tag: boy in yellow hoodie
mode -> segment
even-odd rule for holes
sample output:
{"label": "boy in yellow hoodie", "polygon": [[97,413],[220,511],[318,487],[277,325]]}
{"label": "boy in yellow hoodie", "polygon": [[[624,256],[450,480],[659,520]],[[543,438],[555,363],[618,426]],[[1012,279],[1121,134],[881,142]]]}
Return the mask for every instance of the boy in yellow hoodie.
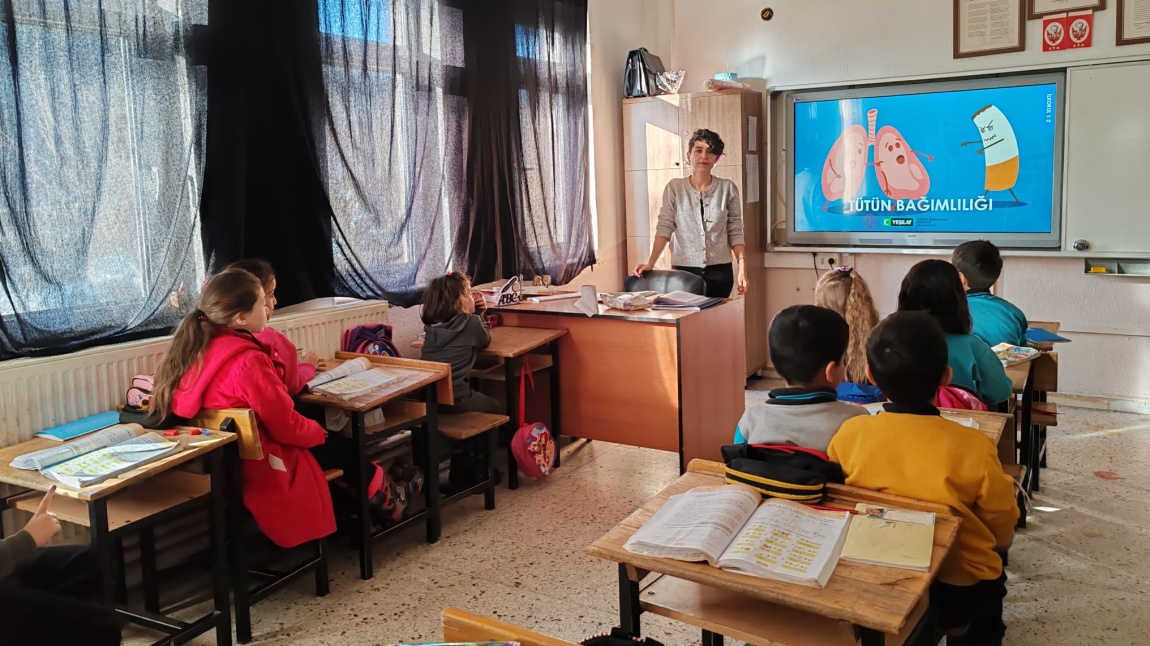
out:
{"label": "boy in yellow hoodie", "polygon": [[931,404],[939,387],[949,384],[947,343],[939,323],[926,313],[907,311],[890,316],[874,330],[867,344],[867,376],[891,400],[878,415],[848,419],[830,442],[828,457],[842,466],[846,484],[948,505],[963,519],[955,545],[943,564],[930,595],[942,630],[946,630],[950,646],[1000,646],[1005,632],[1002,616],[1006,576],[996,549],[1010,546],[1018,514],[1012,479],[1004,473],[993,442],[983,433],[948,420]]}

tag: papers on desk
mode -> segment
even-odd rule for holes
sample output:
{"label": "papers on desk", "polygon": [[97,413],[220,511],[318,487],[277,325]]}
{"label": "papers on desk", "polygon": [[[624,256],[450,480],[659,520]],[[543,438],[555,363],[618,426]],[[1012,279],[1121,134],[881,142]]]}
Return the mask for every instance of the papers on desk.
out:
{"label": "papers on desk", "polygon": [[27,470],[42,470],[48,467],[77,457],[96,450],[129,440],[144,432],[143,427],[137,424],[127,424],[114,426],[58,446],[18,456],[11,461],[10,467]]}
{"label": "papers on desk", "polygon": [[682,291],[675,291],[659,296],[651,309],[669,311],[699,311],[717,304],[724,299],[718,298],[711,298]]}
{"label": "papers on desk", "polygon": [[976,430],[980,430],[980,426],[976,420],[970,417],[947,411],[942,412],[942,417],[948,420]]}
{"label": "papers on desk", "polygon": [[841,555],[841,559],[855,562],[929,572],[933,547],[935,515],[929,512],[891,509],[859,502],[856,508],[860,513],[851,518],[849,531]]}
{"label": "papers on desk", "polygon": [[993,347],[992,349],[998,357],[1003,366],[1007,367],[1025,362],[1033,358],[1039,354],[1039,350],[1032,348],[1026,348],[1018,346],[1014,346],[1008,343],[1002,343]]}
{"label": "papers on desk", "polygon": [[758,491],[739,485],[722,485],[696,488],[670,498],[623,546],[629,551],[649,556],[690,561],[703,561],[726,570],[813,587],[824,587],[836,566],[846,535],[849,514],[814,510],[801,504],[781,499],[762,500]]}
{"label": "papers on desk", "polygon": [[115,444],[101,448],[42,470],[41,475],[67,488],[76,489],[95,484],[119,475],[135,468],[149,464],[184,449],[179,442],[171,441],[156,432],[149,432]]}

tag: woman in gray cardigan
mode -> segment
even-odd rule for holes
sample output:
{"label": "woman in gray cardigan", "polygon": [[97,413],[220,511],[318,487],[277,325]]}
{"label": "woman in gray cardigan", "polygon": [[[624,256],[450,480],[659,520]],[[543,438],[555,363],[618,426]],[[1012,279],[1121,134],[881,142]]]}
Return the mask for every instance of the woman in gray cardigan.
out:
{"label": "woman in gray cardigan", "polygon": [[713,176],[712,169],[723,153],[724,144],[717,133],[701,128],[689,139],[687,160],[693,171],[688,177],[672,179],[664,190],[652,251],[648,262],[637,266],[633,273],[639,277],[653,268],[667,245],[671,242],[672,268],[693,273],[705,279],[707,297],[729,297],[735,284],[735,273],[731,260],[732,251],[738,263],[737,282],[738,293],[746,293],[747,283],[744,262],[744,233],[740,198],[737,186],[730,180]]}

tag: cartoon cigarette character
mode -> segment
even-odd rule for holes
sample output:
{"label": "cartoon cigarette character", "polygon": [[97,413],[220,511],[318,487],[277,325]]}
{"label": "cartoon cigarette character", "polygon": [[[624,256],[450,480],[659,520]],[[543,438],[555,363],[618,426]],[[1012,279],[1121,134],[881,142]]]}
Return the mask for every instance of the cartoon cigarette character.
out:
{"label": "cartoon cigarette character", "polygon": [[992,191],[1009,191],[1016,202],[1020,201],[1013,189],[1017,182],[1019,171],[1019,151],[1016,137],[1010,123],[1003,112],[991,103],[974,114],[972,118],[983,138],[979,141],[961,142],[962,147],[973,144],[983,144],[977,153],[984,156],[986,167],[985,190],[983,196]]}

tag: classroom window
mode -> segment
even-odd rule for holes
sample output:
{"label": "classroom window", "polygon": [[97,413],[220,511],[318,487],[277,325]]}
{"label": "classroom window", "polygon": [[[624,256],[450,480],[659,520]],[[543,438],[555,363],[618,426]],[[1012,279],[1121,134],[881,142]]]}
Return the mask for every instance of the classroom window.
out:
{"label": "classroom window", "polygon": [[0,52],[0,254],[3,258],[0,316],[19,322],[6,321],[0,341],[0,359],[31,351],[171,325],[198,291],[204,265],[199,238],[199,214],[206,91],[206,73],[189,61],[185,43],[194,22],[207,22],[206,0],[175,2],[164,0],[144,6],[96,3],[16,2],[0,22],[0,28],[11,45]]}

